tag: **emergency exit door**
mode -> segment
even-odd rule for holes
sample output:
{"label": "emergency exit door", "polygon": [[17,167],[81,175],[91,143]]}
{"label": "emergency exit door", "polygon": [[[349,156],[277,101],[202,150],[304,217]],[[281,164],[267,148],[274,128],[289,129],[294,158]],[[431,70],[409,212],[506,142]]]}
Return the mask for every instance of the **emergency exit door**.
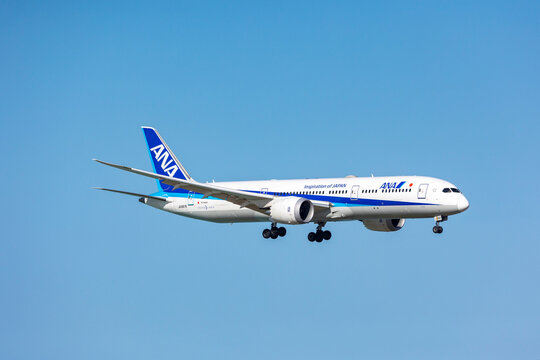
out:
{"label": "emergency exit door", "polygon": [[351,197],[350,195],[351,200],[354,200],[358,199],[359,190],[359,186],[357,185],[356,185],[352,187],[351,192]]}
{"label": "emergency exit door", "polygon": [[188,206],[190,206],[194,205],[194,192],[189,191],[187,200]]}
{"label": "emergency exit door", "polygon": [[426,199],[427,192],[428,186],[428,184],[420,184],[418,190],[418,199]]}

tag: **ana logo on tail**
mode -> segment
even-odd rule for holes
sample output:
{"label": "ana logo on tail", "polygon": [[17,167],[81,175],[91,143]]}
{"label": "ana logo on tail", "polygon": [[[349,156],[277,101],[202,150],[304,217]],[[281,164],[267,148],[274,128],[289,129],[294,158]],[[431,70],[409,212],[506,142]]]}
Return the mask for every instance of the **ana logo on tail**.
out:
{"label": "ana logo on tail", "polygon": [[154,156],[157,162],[160,163],[161,167],[169,176],[173,177],[178,170],[178,165],[174,164],[172,156],[170,156],[169,152],[165,149],[164,145],[160,144],[150,149],[151,152],[154,153]]}

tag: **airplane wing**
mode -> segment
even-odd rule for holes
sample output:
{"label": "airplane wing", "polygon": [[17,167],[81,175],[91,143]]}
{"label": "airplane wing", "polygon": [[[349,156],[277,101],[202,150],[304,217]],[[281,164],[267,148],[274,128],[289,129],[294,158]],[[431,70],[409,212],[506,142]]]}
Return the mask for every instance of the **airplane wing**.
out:
{"label": "airplane wing", "polygon": [[[212,183],[199,183],[192,179],[186,180],[158,174],[125,166],[110,163],[96,159],[92,159],[96,162],[129,172],[159,180],[168,185],[172,186],[176,189],[181,188],[186,190],[204,194],[205,198],[210,196],[221,199],[252,210],[266,214],[271,204],[277,197],[267,194],[255,193],[223,187]],[[316,208],[330,208],[333,204],[329,202],[321,201],[316,201],[310,200]]]}

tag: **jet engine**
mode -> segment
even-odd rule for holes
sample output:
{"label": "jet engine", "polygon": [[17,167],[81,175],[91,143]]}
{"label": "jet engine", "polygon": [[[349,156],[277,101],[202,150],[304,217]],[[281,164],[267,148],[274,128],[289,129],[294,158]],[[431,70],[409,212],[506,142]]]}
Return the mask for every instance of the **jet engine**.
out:
{"label": "jet engine", "polygon": [[293,197],[286,198],[280,199],[270,206],[270,215],[271,219],[277,222],[287,224],[301,224],[310,222],[314,214],[314,207],[311,201],[303,198]]}
{"label": "jet engine", "polygon": [[400,230],[404,225],[406,219],[367,219],[363,220],[363,224],[367,229],[375,231],[387,232],[391,232]]}

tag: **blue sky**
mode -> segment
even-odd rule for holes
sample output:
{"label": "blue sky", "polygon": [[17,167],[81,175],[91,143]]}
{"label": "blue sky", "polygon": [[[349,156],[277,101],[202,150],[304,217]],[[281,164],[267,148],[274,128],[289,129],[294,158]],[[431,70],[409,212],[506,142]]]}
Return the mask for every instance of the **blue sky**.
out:
{"label": "blue sky", "polygon": [[[0,145],[5,160],[0,179],[3,191],[2,234],[0,245],[0,359],[180,359],[299,359],[434,359],[537,359],[540,355],[540,249],[537,225],[540,73],[539,5],[532,2],[294,2],[113,2],[4,2],[0,6]],[[307,242],[306,235],[314,226],[288,226],[288,236],[273,242],[260,238],[264,224],[219,225],[182,218],[140,205],[138,199],[90,190],[95,185],[148,193],[155,192],[155,182],[93,163],[93,157],[151,170],[140,125],[156,126],[194,178],[205,181],[384,175],[429,175],[457,183],[472,204],[467,212],[450,218],[441,237],[432,235],[433,220],[409,220],[398,233],[371,233],[358,222],[329,225],[333,239],[320,245]]]}

